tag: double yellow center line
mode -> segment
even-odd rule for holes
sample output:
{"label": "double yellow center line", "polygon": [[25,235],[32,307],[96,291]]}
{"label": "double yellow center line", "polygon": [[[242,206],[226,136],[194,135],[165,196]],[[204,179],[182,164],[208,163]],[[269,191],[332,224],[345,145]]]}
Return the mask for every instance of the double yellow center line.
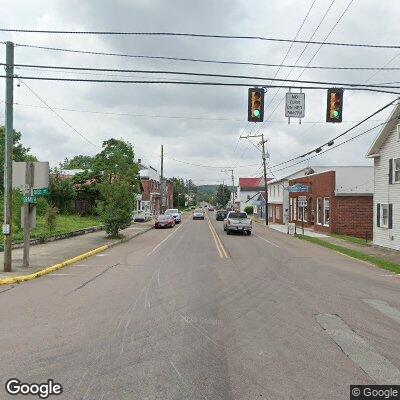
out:
{"label": "double yellow center line", "polygon": [[221,258],[229,258],[228,254],[221,241],[218,235],[209,218],[207,213],[205,213],[208,224],[213,238],[220,257]]}

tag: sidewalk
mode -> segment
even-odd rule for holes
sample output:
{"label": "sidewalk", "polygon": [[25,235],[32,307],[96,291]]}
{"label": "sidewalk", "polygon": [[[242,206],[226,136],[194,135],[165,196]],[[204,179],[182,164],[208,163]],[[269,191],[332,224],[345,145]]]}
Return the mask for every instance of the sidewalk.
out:
{"label": "sidewalk", "polygon": [[[320,239],[318,240],[324,242],[337,246],[364,254],[368,256],[372,256],[390,263],[399,264],[400,266],[400,252],[398,251],[372,245],[373,244],[365,244],[365,245],[349,242],[345,240],[327,235],[317,233],[305,228],[304,231],[304,236]],[[266,229],[270,228],[281,232],[287,234],[287,226],[278,224],[272,224],[270,223]],[[301,236],[302,232],[301,227],[297,227],[297,234]],[[263,221],[253,218],[257,223],[262,224]]]}
{"label": "sidewalk", "polygon": [[[307,236],[318,238],[324,238],[328,237],[327,235],[315,232],[312,230],[308,228],[304,228],[304,235]],[[268,227],[275,230],[287,234],[287,225],[278,224],[269,222]],[[253,217],[253,220],[258,223],[261,224],[265,225],[265,220],[263,220]],[[302,228],[298,226],[297,225],[296,230],[297,234],[302,234]]]}
{"label": "sidewalk", "polygon": [[[4,253],[0,253],[0,279],[16,276],[34,273],[45,268],[62,262],[99,247],[105,245],[118,241],[118,239],[111,239],[107,237],[105,231],[98,231],[83,235],[55,241],[30,247],[30,267],[24,269],[22,265],[23,249],[14,249],[12,254],[13,262],[11,273],[3,273],[3,267]],[[144,223],[133,223],[130,227],[120,232],[124,235],[125,239],[129,239],[152,228],[154,221],[149,221]]]}

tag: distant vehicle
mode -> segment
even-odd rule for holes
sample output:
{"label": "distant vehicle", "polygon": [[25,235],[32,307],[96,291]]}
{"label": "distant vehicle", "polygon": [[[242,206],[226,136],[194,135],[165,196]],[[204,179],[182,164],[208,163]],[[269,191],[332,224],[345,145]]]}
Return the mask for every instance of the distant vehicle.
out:
{"label": "distant vehicle", "polygon": [[176,223],[179,224],[181,221],[181,211],[180,213],[178,209],[167,209],[164,213],[164,215],[170,215],[174,218]]}
{"label": "distant vehicle", "polygon": [[136,222],[144,222],[149,221],[152,217],[152,215],[148,212],[142,211],[144,210],[138,210],[140,211],[136,211],[133,215],[133,221]]}
{"label": "distant vehicle", "polygon": [[216,220],[219,221],[223,221],[226,217],[228,212],[225,210],[217,210],[216,213]]}
{"label": "distant vehicle", "polygon": [[229,236],[233,231],[240,232],[245,232],[249,235],[251,235],[252,229],[252,221],[250,220],[245,212],[229,211],[224,221],[224,229]]}
{"label": "distant vehicle", "polygon": [[193,213],[193,220],[198,219],[202,219],[203,221],[205,217],[204,216],[204,212],[201,210],[195,210]]}
{"label": "distant vehicle", "polygon": [[171,228],[175,226],[175,220],[173,216],[168,214],[161,214],[156,218],[154,228],[167,228],[167,227]]}
{"label": "distant vehicle", "polygon": [[214,211],[214,207],[213,206],[209,206],[208,209],[210,211]]}
{"label": "distant vehicle", "polygon": [[190,209],[195,210],[196,207],[195,206],[191,206]]}

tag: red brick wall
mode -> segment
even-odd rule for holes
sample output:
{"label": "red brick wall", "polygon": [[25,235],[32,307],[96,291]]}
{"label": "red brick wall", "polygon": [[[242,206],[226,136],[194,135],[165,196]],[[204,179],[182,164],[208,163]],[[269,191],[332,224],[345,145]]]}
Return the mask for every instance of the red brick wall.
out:
{"label": "red brick wall", "polygon": [[373,196],[347,196],[345,197],[336,197],[335,225],[334,228],[336,233],[348,235],[363,238],[365,238],[366,231],[369,238],[372,238],[373,224]]}
{"label": "red brick wall", "polygon": [[[304,226],[313,226],[314,230],[329,233],[333,233],[344,234],[364,238],[367,231],[369,237],[372,237],[373,221],[373,200],[372,196],[335,196],[335,171],[328,171],[316,175],[294,179],[289,182],[290,186],[299,183],[310,185],[311,189],[309,193],[290,193],[290,198],[307,195],[308,204],[307,215],[307,222]],[[317,224],[317,197],[330,199],[330,227]],[[312,216],[312,210],[314,210],[314,223],[311,222]],[[291,221],[300,225],[301,221]]]}
{"label": "red brick wall", "polygon": [[142,180],[141,182],[143,187],[142,200],[145,201],[149,201],[150,199],[151,185],[151,181],[149,180]]}

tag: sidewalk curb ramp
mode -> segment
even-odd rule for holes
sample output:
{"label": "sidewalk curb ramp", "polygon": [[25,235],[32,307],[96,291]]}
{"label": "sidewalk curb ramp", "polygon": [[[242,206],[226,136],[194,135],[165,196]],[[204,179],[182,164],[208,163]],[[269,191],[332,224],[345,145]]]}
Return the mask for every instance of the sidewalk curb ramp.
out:
{"label": "sidewalk curb ramp", "polygon": [[90,257],[95,255],[122,243],[124,243],[153,229],[153,226],[150,226],[142,231],[138,232],[131,236],[99,247],[67,260],[63,262],[54,265],[43,269],[31,274],[24,275],[0,279],[0,285],[4,285],[17,284],[35,279],[42,276],[49,274],[67,266],[71,265]]}

